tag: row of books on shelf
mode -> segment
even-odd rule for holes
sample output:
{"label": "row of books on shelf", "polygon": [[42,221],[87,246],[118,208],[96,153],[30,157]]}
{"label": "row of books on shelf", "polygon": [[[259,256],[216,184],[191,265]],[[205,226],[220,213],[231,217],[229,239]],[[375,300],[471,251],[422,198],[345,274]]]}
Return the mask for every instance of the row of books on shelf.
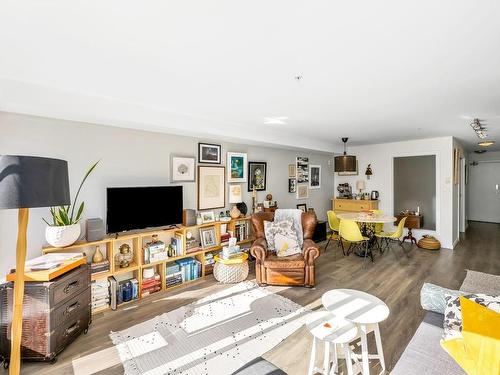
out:
{"label": "row of books on shelf", "polygon": [[194,258],[190,257],[188,258],[181,259],[167,265],[166,270],[166,282],[167,288],[173,286],[178,285],[184,282],[194,280],[202,276],[202,263]]}
{"label": "row of books on shelf", "polygon": [[239,221],[235,223],[233,236],[235,237],[238,242],[246,240],[249,238],[249,223],[246,221]]}

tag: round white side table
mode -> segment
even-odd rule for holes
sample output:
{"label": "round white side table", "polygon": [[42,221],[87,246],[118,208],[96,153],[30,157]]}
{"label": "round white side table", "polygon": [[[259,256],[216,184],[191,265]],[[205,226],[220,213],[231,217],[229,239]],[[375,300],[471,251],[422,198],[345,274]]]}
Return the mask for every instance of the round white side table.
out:
{"label": "round white side table", "polygon": [[[383,372],[385,372],[385,363],[379,327],[379,323],[388,318],[390,312],[388,307],[383,301],[376,297],[365,292],[349,289],[334,289],[323,294],[322,299],[323,306],[336,317],[345,319],[357,325],[359,329],[361,340],[363,375],[369,375],[369,359],[379,359]],[[374,331],[377,350],[377,354],[373,355],[368,355],[367,334]]]}
{"label": "round white side table", "polygon": [[[309,315],[306,320],[306,326],[313,336],[313,342],[308,375],[311,375],[318,372],[325,375],[336,373],[338,364],[337,345],[343,350],[347,368],[347,374],[352,375],[353,371],[351,350],[348,344],[358,336],[358,330],[356,326],[344,319],[335,317],[327,311],[318,311]],[[317,344],[318,340],[324,342],[324,359],[323,368],[315,368]],[[333,365],[330,373],[330,347],[333,343]]]}

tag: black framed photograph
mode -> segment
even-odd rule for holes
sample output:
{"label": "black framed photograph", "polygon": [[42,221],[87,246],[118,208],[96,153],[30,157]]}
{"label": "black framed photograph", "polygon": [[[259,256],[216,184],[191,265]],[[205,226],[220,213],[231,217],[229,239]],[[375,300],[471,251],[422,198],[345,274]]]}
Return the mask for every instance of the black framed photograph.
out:
{"label": "black framed photograph", "polygon": [[304,212],[307,212],[307,205],[305,204],[298,204],[296,205],[297,209],[299,209]]}
{"label": "black framed photograph", "polygon": [[320,189],[321,187],[321,165],[310,165],[309,168],[309,189]]}
{"label": "black framed photograph", "polygon": [[199,143],[198,156],[198,163],[209,164],[221,164],[221,145],[203,143]]}
{"label": "black framed photograph", "polygon": [[266,190],[266,182],[267,166],[267,162],[248,162],[248,192],[253,191],[253,188],[258,191],[262,191]]}
{"label": "black framed photograph", "polygon": [[296,190],[297,182],[296,178],[289,178],[288,181],[288,192],[291,193],[296,193]]}

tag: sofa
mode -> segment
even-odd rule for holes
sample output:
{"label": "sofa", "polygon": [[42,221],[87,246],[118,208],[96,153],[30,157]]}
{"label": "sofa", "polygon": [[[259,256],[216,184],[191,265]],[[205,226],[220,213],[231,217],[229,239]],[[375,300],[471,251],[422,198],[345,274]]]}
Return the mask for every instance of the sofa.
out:
{"label": "sofa", "polygon": [[[465,374],[461,367],[447,354],[440,344],[443,333],[443,327],[444,315],[431,311],[427,311],[423,321],[420,325],[391,373],[393,375],[432,375]],[[500,294],[500,276],[492,275],[474,271],[468,270],[467,275],[460,288],[461,291],[469,293],[482,293],[494,295]]]}
{"label": "sofa", "polygon": [[254,234],[256,239],[252,245],[250,251],[252,255],[256,260],[255,264],[256,270],[256,278],[259,285],[294,285],[312,287],[315,285],[315,260],[319,256],[320,252],[319,248],[312,239],[316,224],[316,215],[311,212],[306,212],[302,213],[301,217],[303,233],[303,240],[302,253],[285,257],[278,257],[274,252],[268,251],[264,228],[264,221],[274,221],[274,212],[261,212],[252,215],[251,220]]}

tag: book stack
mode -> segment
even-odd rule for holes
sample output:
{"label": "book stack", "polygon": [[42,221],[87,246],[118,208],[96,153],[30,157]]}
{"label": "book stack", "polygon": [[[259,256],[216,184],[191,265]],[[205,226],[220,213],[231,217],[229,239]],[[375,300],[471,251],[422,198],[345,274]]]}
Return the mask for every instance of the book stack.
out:
{"label": "book stack", "polygon": [[110,264],[109,260],[104,259],[103,261],[94,263],[93,261],[91,264],[91,273],[94,274],[100,273],[109,272],[110,268]]}
{"label": "book stack", "polygon": [[221,245],[224,245],[228,243],[230,238],[230,234],[228,233],[225,233],[221,234]]}
{"label": "book stack", "polygon": [[184,282],[189,281],[196,279],[201,276],[201,262],[193,258],[186,258],[175,261],[179,265],[183,283]]}
{"label": "book stack", "polygon": [[91,282],[91,307],[93,311],[101,309],[108,306],[110,304],[109,283],[108,278],[96,280]]}
{"label": "book stack", "polygon": [[215,262],[214,258],[213,253],[206,253],[205,256],[205,275],[214,273],[213,272],[213,269]]}
{"label": "book stack", "polygon": [[160,275],[155,273],[153,277],[145,279],[143,279],[141,287],[141,293],[142,297],[155,293],[161,290],[161,280]]}
{"label": "book stack", "polygon": [[178,264],[174,262],[167,265],[166,270],[166,282],[167,288],[170,287],[181,284],[182,282],[182,273],[179,264]]}
{"label": "book stack", "polygon": [[175,233],[175,234],[171,239],[171,249],[172,247],[171,257],[175,257],[183,255],[184,251],[184,244],[183,246],[184,240],[183,235],[179,233]]}
{"label": "book stack", "polygon": [[196,252],[202,250],[202,246],[201,248],[200,243],[195,237],[193,237],[189,239],[186,239],[186,253],[191,253]]}
{"label": "book stack", "polygon": [[234,235],[238,242],[248,239],[248,223],[245,221],[239,221],[235,223]]}

